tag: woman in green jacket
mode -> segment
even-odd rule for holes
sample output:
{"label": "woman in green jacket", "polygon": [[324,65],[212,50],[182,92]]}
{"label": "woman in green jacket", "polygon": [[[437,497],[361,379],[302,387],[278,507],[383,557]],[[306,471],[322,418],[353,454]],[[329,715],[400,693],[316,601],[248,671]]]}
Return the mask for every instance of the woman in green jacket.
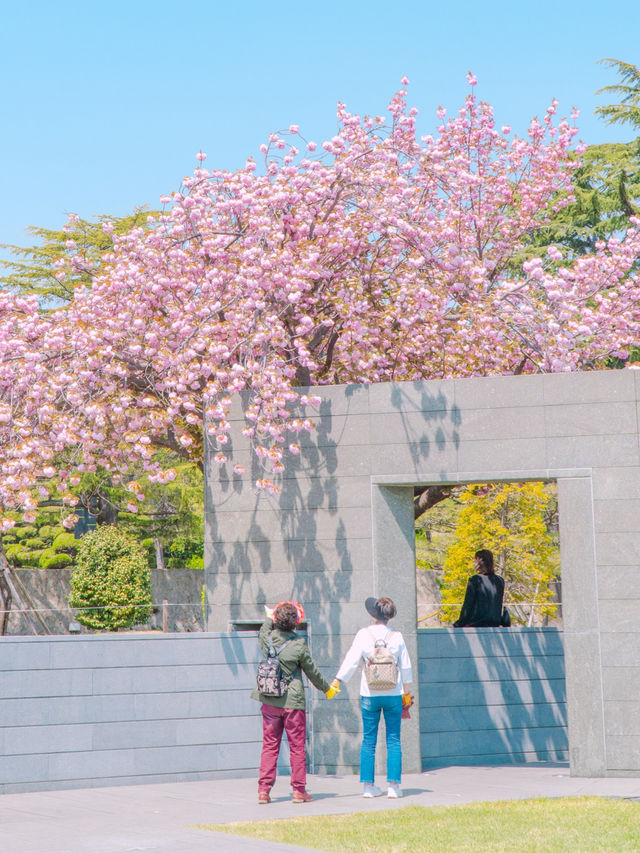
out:
{"label": "woman in green jacket", "polygon": [[262,703],[261,708],[263,723],[263,742],[258,785],[258,802],[264,804],[270,803],[270,792],[276,780],[276,768],[283,732],[286,730],[290,753],[292,797],[293,803],[307,803],[313,798],[306,790],[306,761],[305,750],[306,728],[306,706],[302,671],[306,674],[312,684],[331,698],[335,695],[335,691],[321,673],[312,658],[305,639],[296,635],[292,629],[305,618],[301,605],[288,601],[277,604],[272,613],[266,608],[267,616],[259,632],[259,640],[262,651],[266,654],[271,640],[277,652],[287,642],[280,656],[281,667],[285,674],[293,677],[286,692],[282,697],[269,696],[259,693],[256,687],[251,696]]}

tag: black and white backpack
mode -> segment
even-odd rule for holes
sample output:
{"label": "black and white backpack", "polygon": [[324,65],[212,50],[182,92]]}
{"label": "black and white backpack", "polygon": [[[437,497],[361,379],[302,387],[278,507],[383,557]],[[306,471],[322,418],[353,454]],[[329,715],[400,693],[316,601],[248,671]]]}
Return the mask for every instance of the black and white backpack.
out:
{"label": "black and white backpack", "polygon": [[273,638],[271,634],[269,642],[269,647],[263,659],[259,662],[257,670],[257,688],[259,693],[266,696],[281,697],[285,694],[293,677],[294,672],[289,675],[283,671],[279,656],[285,646],[294,638],[287,639],[276,653],[273,643]]}

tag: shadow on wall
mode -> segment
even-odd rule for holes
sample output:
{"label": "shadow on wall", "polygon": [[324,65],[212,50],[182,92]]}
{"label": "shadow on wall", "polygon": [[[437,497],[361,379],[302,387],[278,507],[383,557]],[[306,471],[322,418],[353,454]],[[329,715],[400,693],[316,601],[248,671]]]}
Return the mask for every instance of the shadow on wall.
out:
{"label": "shadow on wall", "polygon": [[[320,611],[324,620],[329,617],[328,633],[339,628],[340,601],[349,601],[351,594],[351,574],[354,568],[348,539],[358,535],[354,529],[348,530],[349,516],[356,510],[342,504],[336,475],[338,436],[334,437],[336,421],[331,412],[331,401],[324,400],[315,419],[316,428],[312,437],[305,433],[297,436],[303,452],[299,455],[287,454],[287,465],[281,483],[280,495],[254,491],[253,483],[265,474],[253,453],[246,459],[251,468],[250,478],[243,479],[227,472],[226,466],[214,472],[212,486],[216,496],[209,506],[207,537],[214,571],[208,574],[209,595],[213,601],[217,595],[231,607],[234,618],[262,618],[262,604],[273,603],[274,596],[290,596],[302,601],[314,624]],[[366,505],[370,499],[366,494],[361,502]],[[332,608],[324,608],[329,601]]]}
{"label": "shadow on wall", "polygon": [[567,763],[568,745],[564,657],[561,632],[555,628],[479,629],[425,629],[419,631],[419,670],[421,751],[423,766],[547,763]]}
{"label": "shadow on wall", "polygon": [[[393,407],[399,412],[403,430],[401,441],[396,438],[396,442],[404,444],[408,447],[416,474],[422,462],[438,453],[443,454],[451,444],[457,452],[460,442],[458,428],[461,424],[461,411],[455,403],[450,404],[445,394],[441,391],[436,394],[430,394],[425,390],[423,382],[392,383],[390,400]],[[429,426],[428,432],[420,431],[424,423]],[[417,413],[421,416],[417,421],[414,416]],[[447,466],[443,466],[440,473],[446,470]],[[448,436],[447,427],[452,428]]]}
{"label": "shadow on wall", "polygon": [[[415,473],[417,482],[427,459],[431,470],[448,470],[443,459],[457,448],[460,413],[442,390],[430,395],[421,381],[329,389],[314,417],[315,430],[296,436],[302,452],[298,456],[287,453],[279,496],[253,490],[253,483],[265,474],[238,428],[232,438],[234,459],[242,454],[251,478],[236,477],[225,466],[218,468],[209,455],[210,475],[207,522],[209,603],[229,607],[229,621],[261,619],[263,604],[290,596],[304,603],[309,624],[311,652],[327,676],[333,676],[352,634],[353,615],[368,595],[374,593],[371,517],[371,473]],[[360,719],[355,688],[351,697],[328,703],[320,696],[314,704],[316,750],[323,755],[323,766],[358,766]],[[415,579],[415,565],[406,566],[407,578]],[[333,737],[335,731],[342,731],[355,737]],[[224,631],[228,628],[219,621],[211,628]],[[399,567],[390,564],[390,573]]]}

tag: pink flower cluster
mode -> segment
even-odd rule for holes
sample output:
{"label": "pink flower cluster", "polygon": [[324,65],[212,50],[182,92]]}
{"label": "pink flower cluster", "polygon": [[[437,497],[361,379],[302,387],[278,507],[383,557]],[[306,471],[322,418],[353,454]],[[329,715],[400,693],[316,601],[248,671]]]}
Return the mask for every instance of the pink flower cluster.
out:
{"label": "pink flower cluster", "polygon": [[[264,144],[265,174],[257,174],[253,160],[236,172],[204,169],[205,154],[179,191],[162,198],[167,209],[152,222],[115,239],[115,247],[94,274],[91,288],[78,288],[67,307],[42,312],[35,301],[0,292],[0,505],[32,515],[39,499],[54,489],[69,510],[67,524],[73,524],[74,486],[80,473],[102,466],[124,477],[133,460],[160,482],[176,475],[160,469],[153,449],[169,446],[186,458],[201,458],[203,439],[213,448],[215,461],[242,477],[250,460],[233,458],[230,441],[232,400],[242,399],[247,436],[262,470],[257,486],[277,493],[277,479],[290,457],[304,451],[299,436],[314,426],[303,410],[320,402],[300,386],[580,369],[593,366],[612,353],[623,355],[640,331],[640,289],[634,265],[640,251],[640,222],[633,221],[625,237],[600,245],[592,256],[565,259],[556,247],[518,268],[513,264],[525,239],[571,198],[571,148],[576,132],[565,120],[555,122],[556,102],[522,139],[505,127],[496,128],[491,107],[470,94],[456,116],[447,120],[442,109],[437,134],[416,139],[415,115],[402,88],[388,104],[389,119],[354,115],[338,104],[339,132],[317,149],[294,124]],[[138,502],[143,496],[137,481],[130,490]]]}

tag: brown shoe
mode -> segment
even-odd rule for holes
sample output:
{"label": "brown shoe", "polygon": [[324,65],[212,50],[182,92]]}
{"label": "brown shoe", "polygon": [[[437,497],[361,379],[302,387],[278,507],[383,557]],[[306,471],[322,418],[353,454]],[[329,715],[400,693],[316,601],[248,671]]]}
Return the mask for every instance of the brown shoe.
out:
{"label": "brown shoe", "polygon": [[313,799],[312,795],[305,791],[294,791],[292,797],[292,802],[296,804],[305,803],[311,802]]}
{"label": "brown shoe", "polygon": [[258,804],[269,804],[271,801],[270,795],[268,791],[258,791]]}

